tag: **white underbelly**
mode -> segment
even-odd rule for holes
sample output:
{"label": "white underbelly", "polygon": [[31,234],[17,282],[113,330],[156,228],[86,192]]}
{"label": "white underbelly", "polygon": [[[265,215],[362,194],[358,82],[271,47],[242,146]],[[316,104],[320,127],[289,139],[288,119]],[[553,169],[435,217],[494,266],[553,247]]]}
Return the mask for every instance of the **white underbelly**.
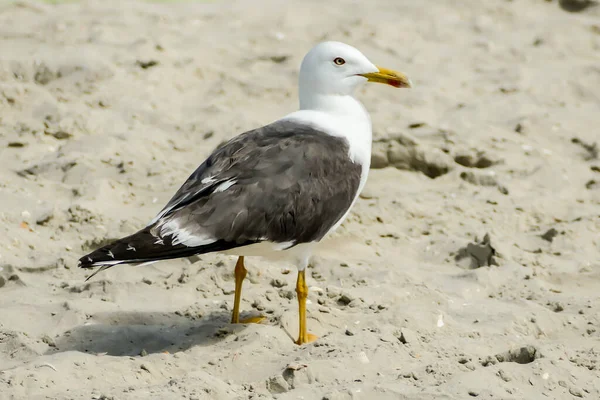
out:
{"label": "white underbelly", "polygon": [[308,264],[313,249],[317,242],[302,243],[290,248],[291,243],[275,243],[265,241],[228,250],[222,252],[223,254],[237,256],[257,256],[270,261],[294,265],[300,270],[303,270]]}

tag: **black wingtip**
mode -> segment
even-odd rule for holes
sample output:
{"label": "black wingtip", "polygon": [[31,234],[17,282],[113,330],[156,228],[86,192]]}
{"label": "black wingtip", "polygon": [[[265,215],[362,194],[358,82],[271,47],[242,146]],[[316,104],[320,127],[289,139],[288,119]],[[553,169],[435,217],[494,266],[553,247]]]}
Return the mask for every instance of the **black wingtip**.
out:
{"label": "black wingtip", "polygon": [[101,272],[106,269],[111,267],[111,265],[105,265],[101,266],[88,277],[85,280],[85,282],[89,281],[90,279],[100,272]]}
{"label": "black wingtip", "polygon": [[91,255],[88,255],[81,257],[78,261],[77,267],[86,269],[87,268],[91,268],[95,267],[94,262],[94,260],[89,256]]}
{"label": "black wingtip", "polygon": [[[99,265],[94,265],[94,262],[92,258],[88,255],[81,257],[78,261],[77,266],[78,268],[87,269],[93,268],[98,266]],[[89,281],[90,279],[103,269],[104,268],[99,268],[99,269],[95,271],[89,276],[85,279],[85,282]]]}
{"label": "black wingtip", "polygon": [[100,248],[80,258],[78,262],[78,268],[88,269],[100,267],[85,280],[87,281],[100,272],[119,264],[140,264],[158,261],[192,256],[209,252],[228,250],[237,247],[249,244],[256,243],[255,241],[241,243],[219,240],[208,245],[193,247],[189,247],[182,244],[172,245],[172,237],[164,238],[164,242],[157,244],[157,238],[151,234],[149,228],[146,228],[130,236],[118,240]]}

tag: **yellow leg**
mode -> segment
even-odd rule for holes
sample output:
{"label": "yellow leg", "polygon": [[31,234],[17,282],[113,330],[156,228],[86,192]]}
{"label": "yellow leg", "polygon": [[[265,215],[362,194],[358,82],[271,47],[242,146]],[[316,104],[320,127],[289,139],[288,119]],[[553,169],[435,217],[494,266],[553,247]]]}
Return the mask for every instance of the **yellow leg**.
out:
{"label": "yellow leg", "polygon": [[234,302],[234,306],[232,314],[231,323],[259,323],[266,318],[263,316],[252,317],[239,321],[239,312],[241,297],[242,285],[247,273],[247,271],[244,265],[244,257],[240,256],[236,264],[234,273],[235,279],[235,287]]}
{"label": "yellow leg", "polygon": [[308,296],[308,287],[305,280],[305,270],[301,270],[298,274],[296,289],[299,305],[299,337],[295,343],[300,345],[314,341],[319,337],[314,335],[307,332],[306,321],[306,300]]}

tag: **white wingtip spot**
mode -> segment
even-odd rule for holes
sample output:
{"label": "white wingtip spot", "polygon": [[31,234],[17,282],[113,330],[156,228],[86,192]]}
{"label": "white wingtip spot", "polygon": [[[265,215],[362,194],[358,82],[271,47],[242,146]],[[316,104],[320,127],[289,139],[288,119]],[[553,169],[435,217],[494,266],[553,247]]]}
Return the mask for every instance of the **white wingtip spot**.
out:
{"label": "white wingtip spot", "polygon": [[107,255],[114,259],[115,257],[113,253],[111,253],[113,252],[109,250],[107,254],[109,254]]}
{"label": "white wingtip spot", "polygon": [[220,185],[216,187],[214,191],[215,193],[222,192],[223,192],[228,189],[232,186],[238,182],[235,180],[229,180],[220,184]]}
{"label": "white wingtip spot", "polygon": [[190,247],[202,246],[216,242],[217,239],[206,235],[201,232],[193,232],[179,226],[178,220],[174,219],[164,224],[161,228],[160,234],[163,238],[171,235],[172,239],[171,245],[175,246],[181,244]]}
{"label": "white wingtip spot", "polygon": [[137,251],[135,247],[134,247],[130,244],[128,244],[128,248],[127,246],[126,250],[133,251]]}
{"label": "white wingtip spot", "polygon": [[216,239],[212,238],[213,237],[199,236],[195,235],[184,229],[181,229],[173,233],[173,239],[172,243],[174,246],[180,244],[190,247],[194,247],[201,246],[209,244],[216,242]]}

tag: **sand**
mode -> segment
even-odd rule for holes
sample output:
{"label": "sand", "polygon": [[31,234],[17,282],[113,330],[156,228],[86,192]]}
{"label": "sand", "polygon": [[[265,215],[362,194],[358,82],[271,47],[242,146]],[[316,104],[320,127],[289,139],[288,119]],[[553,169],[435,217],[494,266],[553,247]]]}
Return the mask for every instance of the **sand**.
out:
{"label": "sand", "polygon": [[[259,1],[155,3],[126,1],[73,2],[55,5],[31,2],[1,3],[0,14],[0,399],[490,399],[600,399],[600,133],[600,7],[568,13],[554,1],[375,1]],[[377,64],[405,72],[416,83],[413,90],[397,90],[381,85],[366,85],[358,95],[372,115],[374,130],[373,166],[367,187],[347,221],[321,248],[309,271],[309,328],[321,339],[299,348],[290,339],[298,334],[294,267],[250,258],[242,305],[244,315],[265,314],[269,321],[259,325],[230,325],[234,258],[207,254],[196,260],[176,260],[143,267],[117,266],[86,282],[89,272],[75,268],[77,259],[92,248],[144,226],[215,146],[236,134],[270,122],[296,109],[298,66],[306,51],[325,38],[354,44]]]}

